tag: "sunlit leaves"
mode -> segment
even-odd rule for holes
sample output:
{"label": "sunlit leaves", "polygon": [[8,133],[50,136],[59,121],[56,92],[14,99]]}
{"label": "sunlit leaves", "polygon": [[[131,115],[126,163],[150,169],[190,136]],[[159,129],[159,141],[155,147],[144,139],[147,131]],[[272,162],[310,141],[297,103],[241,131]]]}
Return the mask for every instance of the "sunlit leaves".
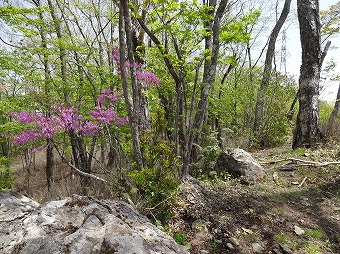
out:
{"label": "sunlit leaves", "polygon": [[233,21],[234,22],[227,22],[225,26],[222,29],[222,31],[220,37],[221,41],[228,43],[239,42],[244,43],[248,43],[250,39],[251,35],[251,31],[249,27],[257,22],[260,15],[260,11],[259,10],[255,10],[251,12],[239,17],[238,19]]}
{"label": "sunlit leaves", "polygon": [[38,13],[42,11],[44,11],[44,9],[38,8],[23,8],[15,7],[11,5],[7,5],[9,6],[0,6],[0,19],[6,23],[7,25],[12,26],[12,28],[24,34],[28,37],[32,37],[37,35],[40,33],[36,30],[34,30],[29,27],[32,26],[37,26],[41,24],[41,20],[38,17]]}
{"label": "sunlit leaves", "polygon": [[320,12],[321,16],[320,17],[322,25],[322,34],[332,35],[336,34],[340,32],[340,2],[338,2],[330,7],[329,10],[322,11]]}

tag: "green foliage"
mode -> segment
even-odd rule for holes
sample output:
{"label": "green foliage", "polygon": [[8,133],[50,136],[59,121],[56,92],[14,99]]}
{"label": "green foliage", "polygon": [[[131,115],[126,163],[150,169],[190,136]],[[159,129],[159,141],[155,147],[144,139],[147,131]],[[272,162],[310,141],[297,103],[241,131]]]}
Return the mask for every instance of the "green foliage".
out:
{"label": "green foliage", "polygon": [[228,43],[236,42],[247,43],[248,43],[250,39],[252,26],[257,23],[258,19],[260,15],[260,11],[259,10],[255,10],[251,12],[241,16],[236,20],[232,22],[227,22],[227,23],[222,29],[220,36],[221,41]]}
{"label": "green foliage", "polygon": [[185,239],[186,237],[184,233],[176,232],[173,236],[174,240],[178,243],[182,245],[185,245],[186,243]]}
{"label": "green foliage", "polygon": [[13,183],[14,181],[13,173],[9,167],[8,165],[9,163],[8,159],[5,157],[1,157],[0,160],[0,190],[9,189]]}
{"label": "green foliage", "polygon": [[319,117],[320,125],[323,126],[328,123],[329,118],[333,109],[333,105],[332,105],[326,101],[319,101]]}
{"label": "green foliage", "polygon": [[160,220],[156,220],[155,225],[156,223],[156,227],[164,232],[168,232],[169,228],[169,227],[170,226],[166,225],[163,226],[161,221]]}
{"label": "green foliage", "polygon": [[306,234],[312,238],[313,239],[319,239],[325,236],[325,232],[323,230],[313,229],[306,229]]}
{"label": "green foliage", "polygon": [[201,180],[215,180],[220,177],[214,169],[214,165],[217,159],[221,152],[221,148],[218,146],[218,142],[216,138],[217,133],[209,129],[209,126],[204,126],[204,132],[207,134],[202,135],[201,143],[202,147],[195,144],[194,150],[195,148],[196,158],[197,158],[196,162],[191,164],[191,172],[190,172],[192,176]]}
{"label": "green foliage", "polygon": [[177,243],[183,245],[188,251],[190,248],[190,242],[189,244],[186,240],[186,235],[185,233],[177,232],[175,233],[174,233],[173,237],[174,239]]}
{"label": "green foliage", "polygon": [[286,244],[293,250],[300,250],[303,252],[301,253],[316,254],[323,253],[323,249],[325,246],[325,242],[321,241],[325,234],[323,230],[313,229],[306,229],[306,234],[303,238],[299,238],[298,236],[291,234],[281,234],[274,236],[275,241],[280,244]]}
{"label": "green foliage", "polygon": [[217,119],[221,130],[228,130],[228,133],[222,132],[223,146],[236,146],[247,147],[249,144],[249,140],[253,140],[253,146],[277,146],[285,142],[287,138],[291,133],[293,123],[288,121],[286,116],[296,92],[296,85],[294,80],[279,73],[274,73],[270,84],[264,97],[265,104],[263,124],[261,127],[261,132],[259,137],[252,137],[251,135],[254,124],[254,111],[256,103],[256,96],[258,89],[258,84],[260,84],[263,70],[255,68],[250,70],[240,66],[235,66],[234,71],[230,73],[228,78],[224,84],[215,83],[214,87],[214,91],[209,99],[209,116],[213,119]]}
{"label": "green foliage", "polygon": [[313,243],[309,243],[307,247],[303,248],[304,253],[311,254],[322,254],[323,252],[322,248],[317,244]]}
{"label": "green foliage", "polygon": [[173,151],[167,142],[163,140],[153,140],[151,135],[145,135],[142,140],[143,153],[144,157],[144,168],[140,170],[134,170],[128,174],[134,185],[138,190],[140,196],[135,198],[141,198],[145,204],[143,209],[149,209],[156,218],[162,220],[171,215],[169,209],[175,200],[176,190],[180,183],[177,176],[177,169],[180,164],[180,159],[174,155]]}
{"label": "green foliage", "polygon": [[291,250],[297,250],[299,247],[299,240],[297,236],[290,234],[281,234],[279,235],[275,235],[274,238],[277,243],[282,244],[287,244]]}
{"label": "green foliage", "polygon": [[286,142],[288,136],[291,134],[292,130],[293,124],[287,120],[287,113],[289,110],[290,105],[295,95],[296,91],[296,86],[294,81],[286,77],[281,75],[277,75],[275,79],[269,86],[266,92],[265,97],[265,112],[263,122],[260,128],[260,136],[256,138],[258,138],[258,145],[262,147],[273,147],[281,145]]}
{"label": "green foliage", "polygon": [[331,6],[329,10],[320,11],[321,16],[320,17],[322,25],[322,33],[326,35],[331,35],[338,34],[340,31],[340,18],[339,14],[340,8],[340,2],[337,2]]}

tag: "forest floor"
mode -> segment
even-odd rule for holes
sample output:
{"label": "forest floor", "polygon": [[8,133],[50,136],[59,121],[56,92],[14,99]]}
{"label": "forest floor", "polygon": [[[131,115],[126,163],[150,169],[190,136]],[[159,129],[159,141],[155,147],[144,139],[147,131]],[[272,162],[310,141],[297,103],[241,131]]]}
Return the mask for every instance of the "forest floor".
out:
{"label": "forest floor", "polygon": [[[307,161],[340,161],[340,145],[312,150],[306,149],[299,149],[292,151],[288,146],[272,149],[251,152],[254,158],[263,165],[266,170],[266,177],[259,182],[248,182],[243,179],[232,179],[226,176],[202,180],[192,179],[182,184],[180,188],[178,201],[174,208],[174,216],[161,228],[174,237],[176,241],[186,246],[192,254],[255,253],[273,253],[277,254],[294,253],[325,254],[340,253],[340,165],[318,166],[301,166],[301,163],[285,165],[287,158],[295,158]],[[29,172],[22,169],[22,165],[18,163],[14,169],[16,177],[15,188],[20,192],[30,196],[40,202],[78,193],[68,167],[60,165],[55,176],[56,182],[54,192],[47,192],[43,167],[38,167]],[[106,198],[111,195],[103,192],[103,188],[98,187],[99,193],[93,193],[94,196]],[[44,156],[40,154],[36,160],[43,160]]]}
{"label": "forest floor", "polygon": [[[318,166],[300,166],[302,162],[283,165],[288,161],[282,160],[292,157],[306,161],[340,161],[340,146],[329,148],[322,148],[314,150],[300,149],[293,151],[288,147],[258,151],[254,151],[252,155],[263,165],[267,172],[266,177],[258,182],[250,183],[241,179],[217,179],[198,182],[194,179],[182,185],[180,192],[180,199],[175,209],[175,215],[169,223],[170,229],[176,240],[190,248],[190,253],[198,254],[211,253],[274,253],[278,254],[293,253],[325,254],[332,253],[340,253],[340,165]],[[280,161],[276,163],[268,163],[268,162]]]}

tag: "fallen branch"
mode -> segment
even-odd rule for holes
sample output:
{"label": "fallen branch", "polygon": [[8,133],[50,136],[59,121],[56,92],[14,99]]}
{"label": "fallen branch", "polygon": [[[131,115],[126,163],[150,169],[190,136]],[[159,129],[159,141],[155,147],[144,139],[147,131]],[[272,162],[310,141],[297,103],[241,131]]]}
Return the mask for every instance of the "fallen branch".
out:
{"label": "fallen branch", "polygon": [[288,166],[294,165],[295,166],[311,166],[322,167],[332,165],[339,165],[340,163],[340,161],[328,162],[320,162],[305,160],[294,158],[284,158],[286,159],[282,159],[274,161],[264,162],[260,164],[275,164],[281,162],[286,162],[284,161],[288,162],[284,164],[279,168],[283,168],[283,170]]}
{"label": "fallen branch", "polygon": [[302,166],[319,166],[319,167],[331,165],[336,165],[340,164],[340,161],[330,162],[319,162],[304,160],[293,158],[289,158],[286,160],[289,160],[293,162],[301,162],[305,164],[301,165]]}
{"label": "fallen branch", "polygon": [[57,145],[55,143],[54,146],[60,157],[64,163],[65,163],[75,171],[79,174],[84,176],[92,178],[96,180],[102,181],[102,182],[106,183],[108,182],[104,179],[92,174],[82,171],[76,167],[66,159],[60,151]]}
{"label": "fallen branch", "polygon": [[304,177],[304,178],[300,184],[299,183],[298,188],[301,188],[303,184],[304,184],[307,179],[307,177]]}

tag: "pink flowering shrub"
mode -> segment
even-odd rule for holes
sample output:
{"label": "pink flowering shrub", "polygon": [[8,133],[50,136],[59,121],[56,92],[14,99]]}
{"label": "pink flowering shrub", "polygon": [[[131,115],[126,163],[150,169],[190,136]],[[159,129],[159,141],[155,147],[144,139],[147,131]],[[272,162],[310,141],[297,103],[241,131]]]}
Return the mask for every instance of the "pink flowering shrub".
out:
{"label": "pink flowering shrub", "polygon": [[[143,65],[138,63],[134,63],[136,69],[136,73],[137,79],[141,82],[143,90],[144,89],[148,89],[151,85],[151,87],[156,88],[156,86],[160,81],[153,72],[147,72],[139,71],[142,69]],[[116,63],[119,67],[120,61],[119,50],[118,48],[114,48],[112,54],[112,58]],[[125,66],[129,69],[131,65],[130,64],[128,61],[126,61]],[[119,69],[118,68],[117,72],[118,76],[121,73]]]}
{"label": "pink flowering shrub", "polygon": [[89,120],[84,120],[84,118],[78,111],[78,109],[63,107],[63,105],[53,107],[54,113],[49,116],[47,116],[41,113],[36,113],[23,111],[17,112],[6,112],[10,115],[17,121],[30,126],[31,128],[19,134],[12,137],[12,144],[17,145],[27,144],[35,141],[40,138],[52,138],[54,133],[63,131],[68,132],[72,132],[83,137],[90,136],[94,136],[98,134],[103,126],[113,125],[120,126],[128,123],[127,117],[121,117],[113,110],[114,102],[121,100],[120,96],[114,93],[110,90],[102,90],[97,99],[99,104],[98,106],[88,112]]}
{"label": "pink flowering shrub", "polygon": [[[64,105],[57,105],[53,107],[51,115],[46,115],[41,113],[24,111],[16,112],[8,112],[7,114],[11,116],[17,121],[26,125],[28,128],[17,135],[11,136],[12,144],[17,145],[27,144],[35,141],[41,138],[45,139],[50,138],[57,132],[62,132],[75,133],[78,137],[95,136],[103,129],[101,128],[114,125],[117,126],[121,126],[128,123],[128,117],[120,117],[114,109],[114,103],[123,99],[111,90],[102,90],[97,99],[98,105],[92,109],[88,111],[85,117],[81,114],[79,112],[77,108],[72,108],[64,107]],[[147,90],[150,86],[156,89],[156,86],[160,81],[154,73],[142,71],[143,64],[134,63],[136,70],[136,75],[141,84],[143,89]],[[112,54],[112,58],[119,67],[120,59],[118,48],[114,48]],[[130,68],[130,63],[126,60],[125,67]],[[116,73],[120,74],[119,68]]]}

